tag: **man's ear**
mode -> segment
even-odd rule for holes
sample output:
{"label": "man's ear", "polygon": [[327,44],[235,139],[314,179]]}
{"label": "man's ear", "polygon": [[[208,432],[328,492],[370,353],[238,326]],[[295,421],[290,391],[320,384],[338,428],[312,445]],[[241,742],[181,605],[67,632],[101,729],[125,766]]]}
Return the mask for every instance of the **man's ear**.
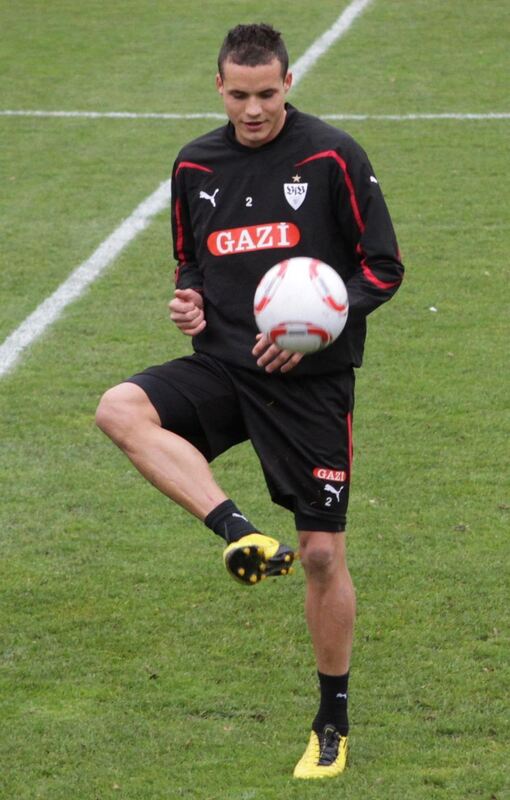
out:
{"label": "man's ear", "polygon": [[293,76],[291,72],[287,72],[287,73],[284,79],[284,89],[285,93],[287,93],[291,87],[293,78]]}
{"label": "man's ear", "polygon": [[216,85],[217,91],[221,94],[219,95],[223,95],[224,88],[223,85],[223,81],[219,72],[216,75]]}

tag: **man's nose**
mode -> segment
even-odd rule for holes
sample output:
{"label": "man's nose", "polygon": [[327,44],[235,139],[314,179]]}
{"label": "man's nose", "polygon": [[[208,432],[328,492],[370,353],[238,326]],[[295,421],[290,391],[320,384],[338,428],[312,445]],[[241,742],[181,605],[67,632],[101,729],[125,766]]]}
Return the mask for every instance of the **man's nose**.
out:
{"label": "man's nose", "polygon": [[246,111],[247,115],[251,117],[258,117],[261,112],[261,105],[259,101],[256,97],[252,97],[247,100]]}

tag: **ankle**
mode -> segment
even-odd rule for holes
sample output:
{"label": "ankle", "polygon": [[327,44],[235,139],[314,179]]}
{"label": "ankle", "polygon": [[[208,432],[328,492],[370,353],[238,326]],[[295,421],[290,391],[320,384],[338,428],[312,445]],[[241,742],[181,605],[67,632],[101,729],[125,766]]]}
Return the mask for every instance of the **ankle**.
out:
{"label": "ankle", "polygon": [[349,729],[348,715],[347,711],[348,691],[349,671],[343,675],[329,675],[318,672],[321,696],[319,709],[312,725],[312,729],[318,734],[323,731],[324,726],[329,724],[334,726],[337,731],[343,736],[347,736]]}
{"label": "ankle", "polygon": [[204,519],[204,524],[222,538],[229,543],[236,541],[249,533],[258,532],[257,528],[241,513],[237,507],[231,500],[227,499],[211,511]]}

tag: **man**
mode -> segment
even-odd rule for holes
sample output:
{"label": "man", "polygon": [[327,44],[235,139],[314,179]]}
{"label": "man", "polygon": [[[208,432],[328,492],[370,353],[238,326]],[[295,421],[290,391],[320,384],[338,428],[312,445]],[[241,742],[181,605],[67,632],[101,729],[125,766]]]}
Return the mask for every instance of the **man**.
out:
{"label": "man", "polygon": [[[306,579],[306,615],[317,664],[321,694],[307,749],[293,772],[296,778],[333,777],[344,770],[347,752],[347,691],[355,609],[354,592],[346,561],[345,531],[352,456],[353,368],[361,365],[367,314],[392,296],[401,282],[403,271],[389,214],[367,155],[347,134],[295,109],[284,101],[292,82],[287,53],[280,34],[268,25],[239,25],[228,33],[219,54],[216,82],[230,122],[190,143],[179,153],[173,169],[172,218],[175,257],[178,263],[175,295],[169,305],[171,319],[183,333],[193,337],[194,354],[148,369],[105,393],[98,410],[97,424],[126,454],[148,480],[225,540],[224,563],[231,576],[251,586],[266,577],[291,573],[294,549],[264,534],[246,518],[215,482],[208,463],[235,443],[250,439],[259,457],[272,500],[293,512]],[[253,296],[261,276],[277,261],[297,255],[312,256],[332,265],[346,281],[350,303],[349,320],[340,338],[327,349],[309,356],[287,352],[257,333],[253,315]]]}

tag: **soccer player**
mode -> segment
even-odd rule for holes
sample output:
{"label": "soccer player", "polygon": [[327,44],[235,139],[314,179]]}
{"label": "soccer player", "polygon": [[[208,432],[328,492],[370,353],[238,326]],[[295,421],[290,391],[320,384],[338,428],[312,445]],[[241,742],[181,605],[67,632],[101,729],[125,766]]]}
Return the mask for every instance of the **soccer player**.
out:
{"label": "soccer player", "polygon": [[[345,529],[352,464],[352,417],[354,398],[354,368],[361,367],[367,315],[394,295],[404,275],[393,227],[379,184],[365,152],[345,133],[285,102],[292,82],[287,53],[281,34],[266,24],[240,25],[229,31],[220,49],[216,82],[229,122],[183,147],[174,164],[172,187],[172,218],[174,250],[177,263],[175,295],[169,304],[171,321],[193,340],[194,354],[149,368],[106,392],[98,408],[97,423],[151,483],[225,540],[224,563],[230,575],[250,587],[267,577],[291,573],[295,549],[264,533],[246,517],[216,483],[208,463],[233,445],[249,439],[258,454],[271,499],[293,513],[306,580],[306,616],[318,669],[320,701],[305,752],[294,771],[295,778],[327,778],[345,770],[348,727],[347,703],[349,670],[355,611],[355,595],[346,560]],[[293,256],[314,256],[335,268],[347,284],[350,307],[347,325],[340,337],[326,350],[306,356],[282,350],[256,331],[252,299],[261,276],[275,263]]]}

